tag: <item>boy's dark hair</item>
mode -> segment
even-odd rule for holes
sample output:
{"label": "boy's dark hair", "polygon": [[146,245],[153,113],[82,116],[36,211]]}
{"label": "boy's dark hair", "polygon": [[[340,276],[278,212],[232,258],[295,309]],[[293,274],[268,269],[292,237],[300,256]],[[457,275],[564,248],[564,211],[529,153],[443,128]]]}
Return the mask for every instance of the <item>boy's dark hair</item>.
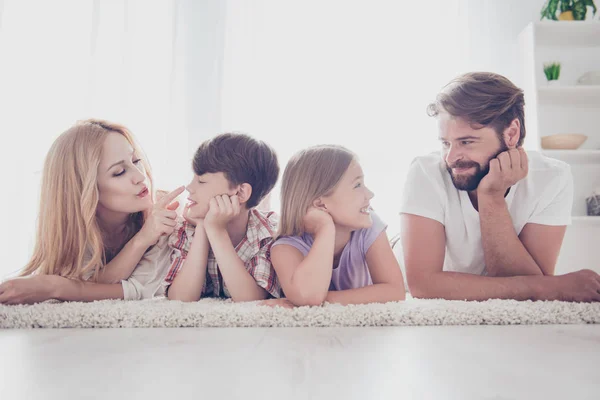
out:
{"label": "boy's dark hair", "polygon": [[475,128],[489,126],[493,128],[502,140],[502,135],[505,130],[516,117],[520,123],[520,137],[517,145],[521,146],[526,136],[524,110],[524,97],[523,90],[517,87],[509,80],[503,76],[489,72],[471,72],[460,76],[451,81],[438,95],[435,102],[428,105],[427,112],[429,116],[437,116],[440,112],[445,111],[454,117],[459,117],[472,124]]}
{"label": "boy's dark hair", "polygon": [[222,172],[228,180],[232,186],[248,182],[252,187],[252,193],[246,204],[248,209],[256,207],[260,202],[273,188],[277,181],[279,173],[279,166],[276,153],[273,148],[264,142],[242,133],[224,133],[202,143],[197,150],[193,159],[193,170],[196,175],[202,175],[206,173],[213,173]]}

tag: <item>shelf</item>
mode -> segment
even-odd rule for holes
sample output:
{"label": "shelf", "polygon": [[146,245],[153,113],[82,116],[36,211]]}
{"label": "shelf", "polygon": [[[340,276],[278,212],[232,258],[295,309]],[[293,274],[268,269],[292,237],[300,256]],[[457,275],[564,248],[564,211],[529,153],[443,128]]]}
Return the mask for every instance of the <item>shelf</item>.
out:
{"label": "shelf", "polygon": [[600,164],[600,150],[589,150],[585,149],[569,150],[552,150],[542,149],[541,152],[545,156],[563,161],[570,164],[593,164],[597,163]]}
{"label": "shelf", "polygon": [[600,22],[594,20],[592,21],[544,21],[535,23],[535,37],[538,45],[549,46],[589,47],[600,46]]}
{"label": "shelf", "polygon": [[600,224],[600,216],[572,216],[572,221],[573,223],[582,224]]}
{"label": "shelf", "polygon": [[538,99],[540,103],[551,104],[577,105],[600,106],[600,85],[582,85],[580,86],[542,86],[538,87]]}

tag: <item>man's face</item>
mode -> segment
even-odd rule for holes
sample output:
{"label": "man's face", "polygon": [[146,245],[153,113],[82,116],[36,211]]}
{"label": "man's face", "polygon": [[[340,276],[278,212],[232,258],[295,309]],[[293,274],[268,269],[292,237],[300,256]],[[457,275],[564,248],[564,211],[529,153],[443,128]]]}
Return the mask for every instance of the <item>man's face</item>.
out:
{"label": "man's face", "polygon": [[465,120],[451,116],[446,113],[441,113],[438,118],[439,132],[439,139],[442,145],[442,156],[448,171],[456,188],[460,190],[472,191],[477,189],[480,182],[488,173],[490,160],[495,159],[499,153],[509,150],[503,139],[502,142],[495,130],[490,127],[475,129]]}

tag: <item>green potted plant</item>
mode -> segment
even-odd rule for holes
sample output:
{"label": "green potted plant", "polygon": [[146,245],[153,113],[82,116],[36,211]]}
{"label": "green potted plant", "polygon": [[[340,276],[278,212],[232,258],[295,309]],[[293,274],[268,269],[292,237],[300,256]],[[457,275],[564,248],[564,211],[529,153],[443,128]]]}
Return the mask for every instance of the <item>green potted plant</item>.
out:
{"label": "green potted plant", "polygon": [[549,84],[555,84],[557,83],[560,76],[561,63],[557,62],[552,62],[550,63],[545,63],[543,68],[544,70],[545,75]]}
{"label": "green potted plant", "polygon": [[[547,0],[541,11],[541,21],[545,18],[551,20],[586,20],[587,8],[591,7],[593,12],[593,16],[595,16],[597,9],[594,3],[594,0]],[[559,13],[557,18],[557,9]]]}

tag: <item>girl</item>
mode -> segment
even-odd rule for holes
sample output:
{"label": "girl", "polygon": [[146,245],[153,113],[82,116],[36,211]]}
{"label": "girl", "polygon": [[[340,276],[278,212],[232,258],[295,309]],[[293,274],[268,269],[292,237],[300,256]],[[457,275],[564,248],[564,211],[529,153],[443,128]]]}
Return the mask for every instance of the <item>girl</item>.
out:
{"label": "girl", "polygon": [[386,226],[372,210],[369,203],[374,194],[365,186],[363,172],[354,154],[340,146],[327,145],[312,147],[299,152],[288,162],[282,180],[281,198],[282,203],[278,237],[271,250],[271,260],[287,300],[297,306],[321,304],[325,301],[333,303],[350,304],[397,301],[405,299],[405,290],[401,270],[391,248],[385,231]]}
{"label": "girl", "polygon": [[32,258],[21,273],[21,277],[3,283],[0,287],[0,303],[12,304],[40,302],[51,298],[84,301],[123,297],[122,285],[116,283],[128,278],[146,251],[158,241],[161,236],[171,234],[175,225],[177,202],[170,204],[185,188],[179,187],[155,204],[151,173],[148,164],[129,130],[123,126],[105,121],[91,119],[78,123],[58,137],[47,154],[43,170],[37,238]]}

